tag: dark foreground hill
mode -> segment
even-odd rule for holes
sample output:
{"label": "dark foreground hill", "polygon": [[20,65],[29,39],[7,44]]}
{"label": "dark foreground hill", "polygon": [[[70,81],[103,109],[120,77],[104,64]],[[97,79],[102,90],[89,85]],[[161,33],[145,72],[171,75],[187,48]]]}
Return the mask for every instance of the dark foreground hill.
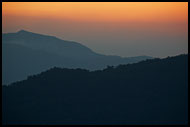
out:
{"label": "dark foreground hill", "polygon": [[109,65],[117,65],[121,64],[134,63],[142,60],[149,59],[152,57],[144,56],[132,57],[124,58],[117,56],[112,56],[104,55],[96,53],[87,47],[79,43],[71,41],[62,40],[53,36],[43,35],[22,30],[15,33],[10,33],[2,34],[2,68],[3,72],[2,74],[3,80],[3,84],[8,84],[12,82],[25,79],[29,75],[36,74],[55,66],[59,67],[70,68],[83,68],[93,70],[102,69]]}
{"label": "dark foreground hill", "polygon": [[56,67],[41,73],[37,75],[29,76],[27,80],[20,81],[8,86],[3,86],[3,124],[187,124],[188,118],[188,71],[188,55],[181,55],[174,57],[170,57],[163,59],[158,59],[148,60],[133,64],[124,65],[120,65],[116,67],[112,67],[110,66],[103,70],[95,71],[91,71],[80,69],[64,69]]}

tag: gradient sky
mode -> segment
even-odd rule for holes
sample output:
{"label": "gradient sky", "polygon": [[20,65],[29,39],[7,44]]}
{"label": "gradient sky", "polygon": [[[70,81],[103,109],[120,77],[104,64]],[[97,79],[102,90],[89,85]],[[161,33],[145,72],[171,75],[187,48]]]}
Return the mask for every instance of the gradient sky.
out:
{"label": "gradient sky", "polygon": [[33,32],[57,36],[62,39],[76,41],[87,46],[96,52],[109,55],[116,55],[128,57],[131,56],[146,55],[156,57],[174,56],[183,53],[188,53],[188,2],[117,2],[78,2],[57,2],[53,3],[29,2],[2,2],[2,33],[12,32],[16,32],[23,29]]}

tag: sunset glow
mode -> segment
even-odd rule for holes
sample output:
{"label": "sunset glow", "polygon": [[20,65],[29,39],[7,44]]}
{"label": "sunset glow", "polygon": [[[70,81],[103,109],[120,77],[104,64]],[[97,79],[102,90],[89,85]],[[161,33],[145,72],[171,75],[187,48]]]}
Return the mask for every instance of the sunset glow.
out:
{"label": "sunset glow", "polygon": [[186,2],[182,3],[178,2],[169,3],[155,2],[119,2],[118,3],[112,2],[109,3],[105,2],[100,3],[98,2],[93,3],[91,2],[84,2],[86,3],[81,2],[77,3],[78,2],[64,2],[60,3],[58,2],[52,3],[46,2],[48,3],[22,2],[23,3],[18,2],[14,3],[15,2],[6,2],[8,3],[3,2],[3,15],[14,15],[25,16],[46,17],[51,16],[58,19],[62,19],[67,18],[72,20],[89,21],[101,21],[114,22],[112,21],[120,22],[143,21],[151,22],[149,21],[158,22],[186,22],[188,17],[187,18],[188,12],[188,3]]}
{"label": "sunset glow", "polygon": [[[25,29],[30,31],[53,35],[63,39],[78,41],[98,52],[101,52],[107,54],[113,53],[114,54],[118,54],[122,56],[138,55],[129,50],[125,53],[126,48],[122,50],[123,47],[129,47],[132,45],[136,45],[135,43],[141,44],[144,46],[149,43],[154,45],[172,43],[177,47],[179,47],[179,43],[183,44],[183,51],[187,50],[188,18],[188,2],[2,2],[2,20],[3,32],[15,32],[21,29]],[[108,45],[112,47],[109,52],[105,49]],[[116,47],[118,47],[117,51],[121,51],[120,53],[114,52]],[[161,57],[165,55],[157,55]],[[166,39],[164,40],[157,40],[159,39]],[[157,42],[154,42],[156,38]]]}

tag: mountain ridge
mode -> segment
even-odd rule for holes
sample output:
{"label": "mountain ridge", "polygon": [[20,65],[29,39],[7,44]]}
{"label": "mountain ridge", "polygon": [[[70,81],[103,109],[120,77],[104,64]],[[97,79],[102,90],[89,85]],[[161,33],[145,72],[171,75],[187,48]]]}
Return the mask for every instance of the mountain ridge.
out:
{"label": "mountain ridge", "polygon": [[[5,40],[4,39],[9,38],[5,36],[8,36],[6,35],[12,34],[16,35],[18,33],[26,34],[30,34],[39,35],[43,37],[48,37],[53,38],[59,40],[60,40],[71,43],[75,43],[81,45],[87,48],[89,47],[86,47],[85,45],[84,45],[75,41],[73,41],[63,40],[57,37],[44,34],[41,34],[32,32],[22,29],[20,30],[15,33],[5,33],[1,34],[3,35],[3,39],[5,41],[2,42],[7,41]],[[132,56],[135,57],[147,57],[152,58],[152,57],[144,55],[142,56]],[[115,56],[120,57],[122,56],[114,55],[105,55],[108,56]],[[121,57],[124,58],[132,58],[130,57]],[[96,53],[93,51],[89,48],[89,49],[93,52]],[[97,54],[99,54],[98,52]]]}
{"label": "mountain ridge", "polygon": [[83,69],[71,69],[55,67],[35,75],[31,75],[25,80],[17,82],[9,86],[3,86],[3,124],[51,124],[62,124],[66,125],[70,124],[111,125],[125,125],[148,124],[152,125],[179,124],[187,124],[188,120],[188,55],[181,55],[173,57],[168,57],[164,59],[158,59],[147,60],[136,63],[124,65],[120,65],[116,67],[109,66],[103,70],[91,71]]}
{"label": "mountain ridge", "polygon": [[62,40],[56,37],[47,35],[43,35],[23,30],[21,30],[15,33],[8,33],[2,34],[2,53],[3,57],[2,61],[3,67],[3,84],[8,84],[15,81],[25,79],[29,75],[38,73],[42,71],[46,66],[46,69],[56,66],[70,68],[84,68],[92,70],[102,69],[108,65],[114,65],[131,63],[138,62],[145,59],[150,59],[153,57],[143,56],[125,58],[118,56],[108,55],[104,55],[97,53],[93,51],[87,47],[77,42]]}

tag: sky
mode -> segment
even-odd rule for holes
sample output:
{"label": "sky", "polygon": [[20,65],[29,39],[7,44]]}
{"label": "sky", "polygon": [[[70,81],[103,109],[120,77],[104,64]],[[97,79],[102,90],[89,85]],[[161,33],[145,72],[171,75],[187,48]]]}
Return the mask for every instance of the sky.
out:
{"label": "sky", "polygon": [[2,2],[2,33],[16,32],[22,29],[37,33],[52,35],[65,40],[69,40],[78,42],[92,49],[93,51],[107,55],[116,55],[126,57],[145,55],[156,57],[162,57],[173,56],[188,52],[188,2],[45,2]]}

